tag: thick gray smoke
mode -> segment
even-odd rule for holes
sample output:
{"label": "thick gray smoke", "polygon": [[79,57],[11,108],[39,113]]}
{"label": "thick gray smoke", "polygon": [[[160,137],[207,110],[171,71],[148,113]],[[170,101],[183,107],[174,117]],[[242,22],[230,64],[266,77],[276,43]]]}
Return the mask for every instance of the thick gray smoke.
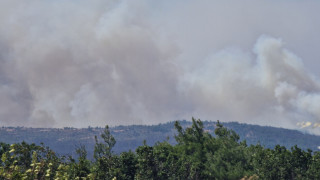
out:
{"label": "thick gray smoke", "polygon": [[320,4],[316,1],[259,1],[247,0],[239,2],[235,0],[225,1],[165,1],[153,2],[145,0],[95,0],[91,1],[77,0],[64,1],[38,0],[23,1],[12,0],[0,2],[0,125],[9,126],[58,127],[71,126],[78,127],[129,124],[151,124],[181,119],[189,119],[193,116],[203,119],[243,122],[292,128],[312,126],[317,127],[320,122],[320,87],[317,73],[319,44],[315,37],[319,37],[320,24],[317,20]]}

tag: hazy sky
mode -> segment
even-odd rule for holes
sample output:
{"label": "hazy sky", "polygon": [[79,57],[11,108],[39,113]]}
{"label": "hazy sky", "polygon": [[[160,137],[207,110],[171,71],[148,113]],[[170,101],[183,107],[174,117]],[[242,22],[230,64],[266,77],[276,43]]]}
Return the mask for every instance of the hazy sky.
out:
{"label": "hazy sky", "polygon": [[31,0],[27,1],[13,0],[8,1],[0,0],[0,126],[62,127],[69,126],[79,127],[113,125],[144,124],[152,124],[194,117],[204,120],[238,121],[247,123],[294,128],[308,127],[313,133],[319,133],[320,117],[320,40],[320,0],[226,0],[222,1],[214,0],[193,1],[189,0],[165,0],[159,1],[137,0],[68,0]]}

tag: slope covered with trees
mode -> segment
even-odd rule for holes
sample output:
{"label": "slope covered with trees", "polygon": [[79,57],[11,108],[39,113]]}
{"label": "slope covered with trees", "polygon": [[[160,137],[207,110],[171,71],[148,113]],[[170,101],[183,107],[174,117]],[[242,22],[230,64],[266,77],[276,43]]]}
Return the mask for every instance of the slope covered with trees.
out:
{"label": "slope covered with trees", "polygon": [[320,152],[314,152],[311,150],[303,150],[296,146],[287,149],[286,147],[278,145],[272,149],[264,147],[260,145],[247,145],[246,141],[241,141],[239,136],[234,130],[229,130],[218,122],[214,131],[214,136],[204,129],[204,123],[199,120],[192,119],[192,123],[190,127],[185,127],[177,121],[174,125],[176,132],[176,144],[172,145],[166,141],[158,142],[152,146],[146,144],[145,142],[134,151],[136,152],[128,151],[116,154],[112,150],[116,142],[107,125],[103,131],[100,139],[96,137],[95,140],[93,160],[88,160],[86,148],[82,145],[76,149],[77,154],[76,158],[71,156],[59,156],[48,148],[27,143],[9,144],[2,143],[0,150],[1,159],[0,164],[0,179],[144,179],[239,179],[320,179]]}
{"label": "slope covered with trees", "polygon": [[[57,153],[61,155],[75,155],[76,153],[75,149],[82,145],[86,147],[88,155],[91,159],[93,156],[95,141],[94,137],[104,132],[104,128],[96,127],[91,127],[79,129],[67,127],[62,129],[52,128],[37,128],[15,127],[2,127],[0,130],[0,142],[4,142],[9,144],[22,142],[33,143],[39,145],[43,142],[47,146],[48,146]],[[317,151],[320,144],[320,136],[311,135],[295,130],[290,130],[281,128],[244,124],[233,122],[228,123],[223,123],[224,126],[235,131],[235,132],[240,135],[240,141],[246,140],[248,145],[254,145],[258,143],[267,148],[273,148],[278,144],[286,147],[287,149],[295,145],[297,145],[304,150],[310,149],[314,151]],[[146,140],[146,144],[151,146],[160,141],[161,142],[166,140],[172,145],[178,144],[173,136],[177,133],[174,127],[174,122],[169,122],[169,123],[147,126],[142,125],[122,126],[111,127],[110,132],[115,138],[117,142],[113,148],[113,151],[117,154],[130,150],[134,151],[139,146]],[[204,130],[214,136],[214,132],[216,127],[216,122],[208,121],[203,121],[204,126]],[[188,121],[179,121],[180,125],[185,128],[191,126],[192,122]]]}

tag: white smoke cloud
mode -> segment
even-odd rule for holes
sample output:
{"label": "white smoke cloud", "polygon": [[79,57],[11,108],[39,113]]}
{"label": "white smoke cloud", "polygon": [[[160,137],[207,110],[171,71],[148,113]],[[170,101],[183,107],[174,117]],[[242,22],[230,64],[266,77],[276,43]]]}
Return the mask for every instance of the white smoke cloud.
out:
{"label": "white smoke cloud", "polygon": [[253,59],[247,54],[238,50],[225,50],[215,53],[206,60],[203,68],[194,70],[188,77],[185,84],[190,85],[189,89],[197,104],[197,111],[199,115],[205,115],[207,119],[216,115],[229,120],[238,120],[242,122],[259,123],[273,125],[280,125],[293,128],[303,118],[316,122],[320,120],[319,107],[320,83],[307,72],[300,58],[299,58],[284,48],[282,40],[266,36],[261,36],[256,43],[254,49],[255,59]]}
{"label": "white smoke cloud", "polygon": [[[320,86],[317,77],[315,58],[319,57],[315,37],[320,26],[315,15],[320,10],[318,1],[308,1],[304,4],[297,1],[235,1],[169,1],[153,2],[145,0],[121,1],[110,0],[106,1],[98,0],[91,1],[73,0],[67,2],[46,0],[42,1],[33,0],[26,2],[13,0],[0,2],[0,124],[6,126],[62,127],[67,126],[82,127],[127,124],[152,124],[195,116],[204,119],[244,122],[293,128],[297,128],[297,123],[308,122],[316,124],[320,122]],[[280,37],[285,40],[273,38]]]}

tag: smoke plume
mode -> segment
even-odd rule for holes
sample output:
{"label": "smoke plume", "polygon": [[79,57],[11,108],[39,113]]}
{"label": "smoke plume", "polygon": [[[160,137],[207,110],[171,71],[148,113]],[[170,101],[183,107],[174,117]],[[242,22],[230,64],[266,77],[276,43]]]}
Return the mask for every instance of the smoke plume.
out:
{"label": "smoke plume", "polygon": [[319,54],[317,53],[320,24],[317,20],[317,14],[320,10],[319,1],[271,1],[267,0],[259,1],[247,0],[239,2],[235,0],[225,1],[211,1],[207,0],[200,2],[175,0],[154,2],[146,0],[94,0],[89,2],[81,0],[72,0],[68,1],[32,0],[25,2],[13,0],[0,2],[0,125],[8,126],[57,127],[72,126],[76,127],[139,124],[152,124],[181,119],[189,119],[193,116],[209,120],[235,121],[292,128],[305,127],[317,127],[320,122],[320,83],[317,70]]}

